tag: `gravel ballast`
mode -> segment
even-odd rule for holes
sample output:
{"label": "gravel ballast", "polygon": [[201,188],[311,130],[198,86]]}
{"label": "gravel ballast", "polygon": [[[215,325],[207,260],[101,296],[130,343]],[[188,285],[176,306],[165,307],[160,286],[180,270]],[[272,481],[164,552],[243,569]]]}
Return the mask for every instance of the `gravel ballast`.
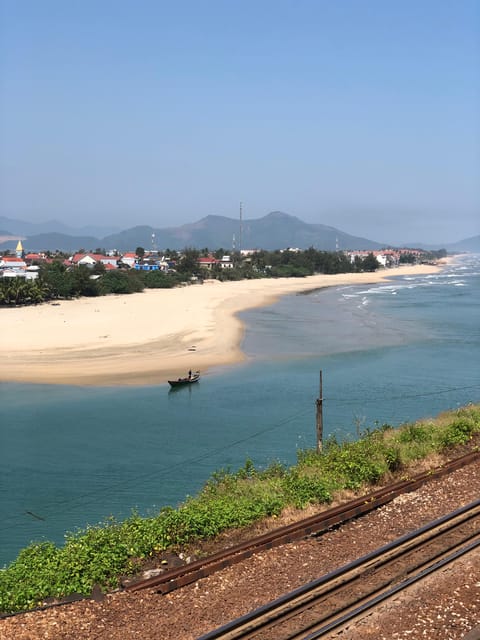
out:
{"label": "gravel ballast", "polygon": [[[131,638],[170,640],[193,640],[202,634],[258,607],[301,585],[337,568],[443,515],[475,500],[480,496],[480,462],[476,461],[468,466],[426,484],[417,490],[399,497],[390,503],[369,514],[322,535],[259,553],[231,567],[167,595],[157,595],[154,591],[120,592],[108,595],[102,601],[86,600],[46,610],[26,613],[0,620],[0,640],[123,640]],[[476,552],[467,556],[381,606],[353,625],[330,636],[351,640],[373,639],[448,640],[460,639],[480,625],[480,554]]]}

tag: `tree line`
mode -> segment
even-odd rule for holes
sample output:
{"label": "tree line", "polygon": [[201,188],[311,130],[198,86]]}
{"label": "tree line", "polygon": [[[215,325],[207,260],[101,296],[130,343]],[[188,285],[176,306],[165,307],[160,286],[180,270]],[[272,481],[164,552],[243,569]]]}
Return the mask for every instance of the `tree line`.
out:
{"label": "tree line", "polygon": [[[39,264],[38,277],[32,280],[21,277],[0,277],[0,305],[30,305],[56,300],[140,292],[147,288],[168,288],[208,278],[215,278],[222,281],[259,278],[300,277],[321,273],[327,274],[374,271],[380,266],[372,252],[363,258],[356,256],[353,263],[345,253],[321,251],[311,248],[304,251],[258,251],[247,257],[241,256],[238,252],[231,255],[233,268],[222,268],[219,264],[208,270],[199,267],[198,258],[203,255],[212,255],[219,259],[226,253],[222,248],[210,254],[207,248],[200,250],[188,248],[181,253],[167,250],[168,260],[175,264],[175,268],[166,272],[158,270],[146,271],[129,268],[120,268],[109,271],[100,262],[92,266],[65,266],[61,257],[49,263]],[[441,257],[440,251],[428,254],[432,260]],[[143,257],[145,252],[139,247],[136,255]],[[406,261],[413,261],[415,256],[407,254]]]}

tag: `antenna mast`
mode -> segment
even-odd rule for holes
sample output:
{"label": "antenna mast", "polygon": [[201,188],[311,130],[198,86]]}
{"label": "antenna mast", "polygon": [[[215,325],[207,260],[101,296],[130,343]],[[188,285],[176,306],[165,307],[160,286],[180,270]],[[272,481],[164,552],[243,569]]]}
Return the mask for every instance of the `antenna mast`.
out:
{"label": "antenna mast", "polygon": [[242,202],[240,202],[239,221],[239,252],[241,252],[242,248],[242,230],[243,232],[242,223],[243,225],[242,216]]}

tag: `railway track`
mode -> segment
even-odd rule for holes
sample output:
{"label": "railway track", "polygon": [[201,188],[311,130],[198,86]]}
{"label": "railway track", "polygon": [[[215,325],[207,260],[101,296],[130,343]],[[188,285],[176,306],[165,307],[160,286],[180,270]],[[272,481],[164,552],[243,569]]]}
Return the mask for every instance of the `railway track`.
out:
{"label": "railway track", "polygon": [[302,520],[280,528],[223,551],[144,580],[140,580],[126,586],[124,590],[133,591],[144,589],[156,589],[158,593],[164,594],[206,577],[217,571],[233,565],[259,552],[313,535],[318,535],[325,531],[369,512],[391,501],[399,495],[415,490],[430,480],[440,477],[469,464],[480,457],[480,452],[473,452],[449,462],[443,466],[418,475],[412,478],[389,485],[347,503]]}
{"label": "railway track", "polygon": [[[136,591],[144,589],[154,589],[160,594],[165,594],[206,577],[224,568],[231,566],[256,553],[310,536],[318,535],[327,530],[374,510],[391,501],[401,494],[413,491],[432,479],[438,478],[470,464],[480,458],[480,452],[475,451],[446,463],[441,467],[392,484],[362,496],[357,499],[281,528],[207,557],[171,570],[167,570],[161,574],[151,578],[138,580],[122,587],[126,591]],[[85,596],[74,594],[63,599],[28,610],[32,612],[62,606],[74,602],[93,598],[98,600],[99,596],[95,589],[91,595]],[[17,615],[24,612],[18,612],[14,614],[1,614],[0,619]]]}
{"label": "railway track", "polygon": [[197,640],[312,640],[325,637],[355,619],[364,615],[368,610],[419,580],[439,569],[480,545],[480,500],[477,500],[355,561],[303,586],[256,610],[202,636]]}

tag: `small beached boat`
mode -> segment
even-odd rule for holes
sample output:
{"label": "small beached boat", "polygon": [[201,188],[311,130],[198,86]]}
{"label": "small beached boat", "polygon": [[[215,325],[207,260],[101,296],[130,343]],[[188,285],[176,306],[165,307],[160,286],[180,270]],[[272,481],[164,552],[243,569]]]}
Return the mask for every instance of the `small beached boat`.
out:
{"label": "small beached boat", "polygon": [[199,381],[200,377],[200,371],[195,372],[191,373],[186,377],[182,378],[178,378],[177,380],[167,380],[171,387],[176,387],[183,386],[195,383]]}

